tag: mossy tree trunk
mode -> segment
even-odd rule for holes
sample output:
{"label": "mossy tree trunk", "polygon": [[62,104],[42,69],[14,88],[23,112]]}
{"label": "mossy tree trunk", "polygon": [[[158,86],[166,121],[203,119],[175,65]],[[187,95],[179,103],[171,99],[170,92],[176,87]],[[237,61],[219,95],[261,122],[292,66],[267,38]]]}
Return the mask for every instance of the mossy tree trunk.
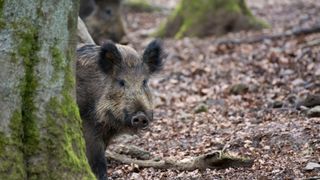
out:
{"label": "mossy tree trunk", "polygon": [[81,122],[75,101],[74,90],[75,83],[74,76],[74,66],[76,38],[77,13],[79,2],[75,0],[54,0],[50,1],[36,0],[0,0],[0,121],[0,179],[95,179],[86,160],[84,142],[81,129]]}
{"label": "mossy tree trunk", "polygon": [[158,36],[165,37],[172,37],[179,38],[187,36],[199,37],[203,37],[211,35],[221,35],[227,33],[241,30],[258,29],[262,28],[267,25],[261,21],[256,19],[248,8],[244,0],[181,0],[181,1],[176,10],[169,17],[166,23],[161,27],[157,33]]}

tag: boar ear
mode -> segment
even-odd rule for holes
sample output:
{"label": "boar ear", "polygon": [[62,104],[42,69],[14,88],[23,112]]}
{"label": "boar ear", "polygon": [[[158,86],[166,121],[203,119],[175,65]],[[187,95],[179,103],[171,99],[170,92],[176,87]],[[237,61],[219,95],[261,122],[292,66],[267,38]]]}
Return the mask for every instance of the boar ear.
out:
{"label": "boar ear", "polygon": [[158,39],[154,40],[153,40],[146,48],[143,54],[143,62],[147,64],[149,68],[150,73],[152,73],[157,72],[161,70],[163,66],[163,55],[162,42]]}
{"label": "boar ear", "polygon": [[106,41],[101,47],[100,53],[99,56],[99,65],[105,73],[108,73],[113,69],[120,66],[122,59],[122,57],[118,49],[115,44],[111,41]]}

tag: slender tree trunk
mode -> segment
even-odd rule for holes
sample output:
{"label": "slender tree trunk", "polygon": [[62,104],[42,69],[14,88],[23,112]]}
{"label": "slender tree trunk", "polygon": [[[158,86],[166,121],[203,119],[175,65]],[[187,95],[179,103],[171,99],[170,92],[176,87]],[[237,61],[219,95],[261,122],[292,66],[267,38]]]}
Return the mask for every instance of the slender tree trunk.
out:
{"label": "slender tree trunk", "polygon": [[81,129],[81,122],[75,101],[74,90],[75,83],[74,76],[74,60],[76,40],[75,32],[77,23],[77,14],[79,3],[75,0],[0,0],[0,121],[0,179],[94,179],[85,156],[85,149]]}
{"label": "slender tree trunk", "polygon": [[211,35],[221,35],[229,32],[233,32],[241,30],[260,29],[267,26],[266,24],[259,20],[254,17],[251,12],[246,5],[245,0],[181,0],[181,1],[176,10],[169,17],[167,21],[159,30],[156,34],[162,37],[172,37],[179,38],[187,36],[203,37]]}

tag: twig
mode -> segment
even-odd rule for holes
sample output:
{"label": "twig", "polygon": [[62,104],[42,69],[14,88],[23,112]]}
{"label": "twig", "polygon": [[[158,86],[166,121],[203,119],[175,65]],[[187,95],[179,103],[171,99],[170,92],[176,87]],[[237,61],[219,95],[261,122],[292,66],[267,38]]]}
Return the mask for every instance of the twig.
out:
{"label": "twig", "polygon": [[320,46],[320,39],[315,39],[315,40],[308,42],[302,47],[302,49],[316,47],[316,46]]}
{"label": "twig", "polygon": [[320,176],[316,176],[312,177],[306,178],[303,180],[319,180],[320,178]]}
{"label": "twig", "polygon": [[180,160],[173,158],[164,158],[160,159],[142,160],[134,159],[128,156],[129,155],[124,155],[117,153],[113,151],[106,151],[106,157],[113,160],[121,162],[125,164],[135,164],[141,167],[152,167],[158,169],[165,169],[188,170],[194,170],[198,169],[203,170],[208,168],[213,169],[222,169],[232,167],[236,168],[237,167],[251,167],[253,164],[253,160],[235,157],[223,153],[219,151],[214,152],[194,157],[187,158]]}

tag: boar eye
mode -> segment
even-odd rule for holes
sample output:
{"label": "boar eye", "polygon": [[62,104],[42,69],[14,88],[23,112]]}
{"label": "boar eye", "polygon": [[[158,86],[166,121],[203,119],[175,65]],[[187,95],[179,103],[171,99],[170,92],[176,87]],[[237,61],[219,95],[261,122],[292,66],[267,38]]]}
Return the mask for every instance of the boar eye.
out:
{"label": "boar eye", "polygon": [[125,85],[125,81],[123,80],[118,80],[118,83],[120,87],[124,87]]}
{"label": "boar eye", "polygon": [[108,16],[112,15],[112,11],[110,9],[106,9],[105,12],[105,14],[110,15]]}
{"label": "boar eye", "polygon": [[146,80],[143,80],[143,86],[146,87],[148,83],[148,80],[144,79]]}

